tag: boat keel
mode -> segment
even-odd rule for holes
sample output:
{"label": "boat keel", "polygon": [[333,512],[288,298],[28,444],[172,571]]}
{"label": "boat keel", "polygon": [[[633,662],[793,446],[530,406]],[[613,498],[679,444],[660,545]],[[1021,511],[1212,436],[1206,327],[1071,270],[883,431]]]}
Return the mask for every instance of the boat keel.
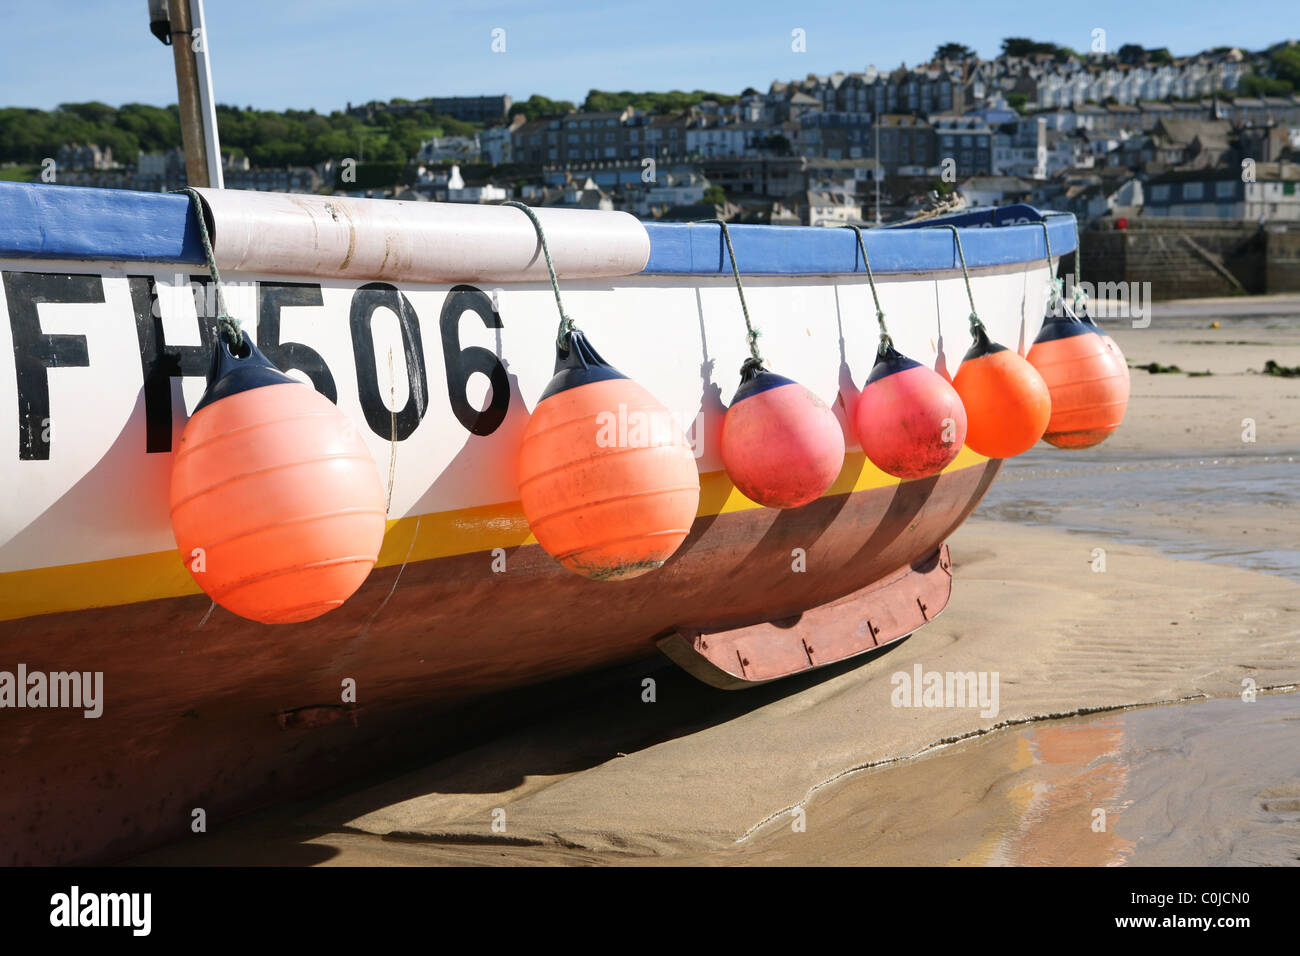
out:
{"label": "boat keel", "polygon": [[903,638],[941,613],[950,598],[952,581],[950,551],[945,543],[936,552],[862,589],[791,618],[720,629],[705,629],[681,626],[657,642],[659,648],[669,659],[706,684],[722,689],[743,689],[842,661]]}

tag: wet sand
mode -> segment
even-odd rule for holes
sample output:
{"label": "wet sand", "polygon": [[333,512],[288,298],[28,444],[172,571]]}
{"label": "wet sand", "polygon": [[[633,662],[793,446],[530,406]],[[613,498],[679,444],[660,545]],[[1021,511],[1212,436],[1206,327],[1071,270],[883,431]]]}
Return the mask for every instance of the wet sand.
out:
{"label": "wet sand", "polygon": [[1300,863],[1300,774],[1296,736],[1300,723],[1300,693],[1257,697],[1251,704],[1236,698],[1123,711],[1098,716],[1036,723],[847,779],[810,804],[805,831],[795,831],[792,818],[780,819],[732,854],[738,863],[772,865],[811,862],[829,865],[931,865],[1164,866],[1239,865],[1294,866]]}
{"label": "wet sand", "polygon": [[[1300,856],[1300,541],[1300,381],[1253,374],[1267,360],[1300,366],[1300,299],[1158,305],[1150,329],[1109,328],[1133,363],[1159,362],[1215,372],[1206,378],[1133,372],[1133,396],[1125,426],[1098,449],[1069,453],[1041,447],[1010,463],[975,516],[951,538],[956,580],[951,604],[934,623],[877,657],[747,692],[716,692],[656,660],[611,676],[481,745],[308,801],[254,815],[142,857],[135,862],[340,865],[770,863],[936,864],[1295,863]],[[898,706],[896,674],[910,675],[925,671],[998,674],[998,708]],[[1257,442],[1241,442],[1241,418],[1255,418]],[[643,678],[656,680],[656,702],[642,701]],[[1107,813],[1105,830],[1092,829],[1097,809]],[[1240,698],[1251,687],[1262,694],[1251,704]]]}
{"label": "wet sand", "polygon": [[[1158,374],[1132,369],[1132,396],[1124,425],[1100,446],[1076,454],[1081,459],[1132,455],[1142,457],[1174,451],[1192,455],[1295,453],[1300,449],[1300,378],[1280,378],[1260,373],[1269,359],[1288,367],[1300,366],[1300,296],[1283,296],[1184,301],[1155,304],[1149,327],[1135,329],[1124,320],[1102,320],[1103,328],[1118,342],[1130,365],[1177,365],[1183,373]],[[1255,442],[1243,442],[1243,418],[1255,420]],[[1218,330],[1208,327],[1213,320],[1220,323]]]}

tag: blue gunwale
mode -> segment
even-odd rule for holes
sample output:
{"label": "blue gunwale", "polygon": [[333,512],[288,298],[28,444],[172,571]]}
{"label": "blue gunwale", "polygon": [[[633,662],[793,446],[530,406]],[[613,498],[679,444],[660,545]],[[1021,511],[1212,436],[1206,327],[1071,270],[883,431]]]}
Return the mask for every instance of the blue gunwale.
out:
{"label": "blue gunwale", "polygon": [[[839,275],[866,272],[853,230],[831,227],[736,225],[729,227],[739,270],[746,275]],[[645,223],[651,242],[651,255],[643,274],[662,275],[731,275],[731,267],[718,225]],[[862,236],[874,274],[927,272],[960,268],[951,230],[928,227],[864,228]],[[973,269],[1045,260],[1047,250],[1041,224],[986,227],[959,226],[966,265]],[[1053,256],[1073,252],[1077,243],[1073,216],[1047,216]]]}
{"label": "blue gunwale", "polygon": [[[204,258],[190,199],[183,195],[38,184],[0,182],[0,258],[157,262],[202,265]],[[1027,205],[973,212],[905,226],[862,231],[873,271],[881,274],[937,271],[959,268],[951,231],[926,227],[949,221],[960,228],[967,265],[972,269],[1030,262],[1046,257],[1043,229],[1037,222],[1022,224],[1025,219],[1048,221],[1053,255],[1071,253],[1078,245],[1074,216],[1043,214]],[[866,272],[852,230],[837,228],[790,226],[737,225],[729,227],[740,270],[744,275],[842,275]],[[731,270],[718,225],[693,223],[643,223],[652,247],[643,275],[730,275]]]}
{"label": "blue gunwale", "polygon": [[0,257],[14,258],[146,261],[201,264],[205,261],[190,199],[185,195],[38,184],[0,182]]}

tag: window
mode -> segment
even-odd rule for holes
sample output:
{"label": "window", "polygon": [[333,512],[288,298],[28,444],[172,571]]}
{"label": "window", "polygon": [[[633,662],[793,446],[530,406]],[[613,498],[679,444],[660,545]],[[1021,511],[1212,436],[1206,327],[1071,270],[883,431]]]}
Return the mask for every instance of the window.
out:
{"label": "window", "polygon": [[1216,183],[1215,195],[1219,198],[1232,198],[1235,192],[1235,182],[1231,180],[1224,180]]}
{"label": "window", "polygon": [[1170,187],[1166,184],[1156,185],[1151,187],[1151,200],[1154,202],[1167,202],[1170,194]]}
{"label": "window", "polygon": [[1183,183],[1181,196],[1183,200],[1198,200],[1204,197],[1204,184],[1197,182]]}

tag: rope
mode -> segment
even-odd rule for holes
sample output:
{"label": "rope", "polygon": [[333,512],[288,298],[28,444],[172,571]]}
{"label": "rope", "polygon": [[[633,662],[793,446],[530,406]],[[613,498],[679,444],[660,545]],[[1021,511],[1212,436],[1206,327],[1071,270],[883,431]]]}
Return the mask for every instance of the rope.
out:
{"label": "rope", "polygon": [[1077,218],[1076,221],[1076,247],[1074,261],[1074,281],[1072,293],[1074,304],[1074,311],[1078,314],[1082,314],[1087,304],[1088,296],[1081,283],[1081,237],[1078,231]]}
{"label": "rope", "polygon": [[209,271],[213,280],[218,314],[216,319],[219,333],[225,333],[236,351],[243,349],[242,324],[240,320],[229,315],[226,308],[221,277],[215,259],[200,195],[193,187],[185,187],[174,192],[188,194],[194,207],[201,240]]}
{"label": "rope", "polygon": [[864,264],[876,310],[876,314],[880,330],[882,348],[890,348],[893,344],[885,323],[885,316],[880,304],[871,268],[869,263],[861,230],[857,225],[847,224],[842,228],[848,228],[854,231]]}
{"label": "rope", "polygon": [[1050,231],[1045,218],[1038,223],[1043,227],[1046,246],[1046,255],[1049,272],[1049,278],[1051,283],[1048,301],[1048,311],[1053,312],[1059,308],[1062,301],[1063,281],[1054,274],[1050,241]]}
{"label": "rope", "polygon": [[511,200],[501,205],[517,208],[526,214],[534,226],[547,266],[560,318],[556,341],[558,348],[564,352],[568,351],[568,335],[577,330],[574,320],[566,313],[562,301],[555,270],[541,223],[533,210],[522,202]]}
{"label": "rope", "polygon": [[1056,212],[1058,213],[1045,213],[1044,220],[1051,216],[1068,216],[1075,220],[1076,238],[1076,247],[1074,259],[1074,280],[1072,292],[1073,304],[1073,309],[1076,314],[1081,314],[1087,303],[1088,296],[1081,283],[1081,237],[1078,230],[1077,218],[1073,214]]}
{"label": "rope", "polygon": [[764,361],[759,352],[757,340],[761,333],[753,327],[748,311],[736,258],[730,237],[727,223],[721,219],[701,220],[702,224],[717,224],[721,227],[721,231],[728,253],[747,331],[747,337],[751,358],[744,363],[746,367],[762,368]]}
{"label": "rope", "polygon": [[972,332],[983,329],[983,324],[977,314],[968,272],[958,230],[956,226],[949,224],[941,224],[922,228],[950,229],[953,234],[967,292],[971,307],[971,312],[969,316],[970,328]]}

